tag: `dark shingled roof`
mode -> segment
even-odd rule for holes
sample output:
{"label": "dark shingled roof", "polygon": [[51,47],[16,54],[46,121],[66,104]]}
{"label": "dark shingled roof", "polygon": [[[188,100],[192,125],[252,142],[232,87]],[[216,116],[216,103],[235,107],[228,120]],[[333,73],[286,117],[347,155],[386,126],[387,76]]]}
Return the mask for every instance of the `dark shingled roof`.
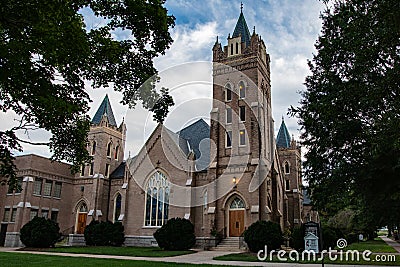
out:
{"label": "dark shingled roof", "polygon": [[111,173],[110,178],[111,179],[123,179],[125,174],[125,172],[126,162],[124,161]]}
{"label": "dark shingled roof", "polygon": [[282,121],[277,137],[277,142],[276,140],[277,147],[285,148],[289,148],[290,147],[291,139],[290,135],[286,126],[283,118],[282,117]]}
{"label": "dark shingled roof", "polygon": [[246,43],[246,47],[250,45],[250,32],[247,25],[246,21],[244,17],[243,12],[241,12],[238,20],[233,33],[232,37],[237,37],[241,35],[241,41]]}
{"label": "dark shingled roof", "polygon": [[94,116],[92,120],[93,125],[94,124],[98,124],[100,123],[103,116],[104,115],[108,118],[108,122],[110,125],[118,127],[117,126],[117,125],[111,106],[108,96],[109,95],[106,95],[103,100],[97,111]]}
{"label": "dark shingled roof", "polygon": [[186,140],[189,145],[189,149],[186,144],[182,144],[181,148],[185,153],[190,152],[192,149],[196,158],[196,168],[198,171],[203,170],[207,168],[210,162],[210,138],[209,140],[210,132],[210,127],[203,119],[199,119],[199,120],[188,126],[178,132],[180,138]]}

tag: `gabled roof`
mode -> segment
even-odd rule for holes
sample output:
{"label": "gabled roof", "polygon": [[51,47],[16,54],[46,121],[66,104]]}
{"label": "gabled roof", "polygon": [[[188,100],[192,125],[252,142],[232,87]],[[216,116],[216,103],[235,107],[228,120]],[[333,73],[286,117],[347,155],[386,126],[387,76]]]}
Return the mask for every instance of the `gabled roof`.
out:
{"label": "gabled roof", "polygon": [[120,179],[124,178],[125,172],[126,162],[124,161],[111,173],[110,178],[111,179]]}
{"label": "gabled roof", "polygon": [[109,95],[106,95],[103,100],[97,111],[94,116],[92,120],[92,123],[95,124],[100,124],[102,117],[105,116],[107,117],[109,125],[116,126],[117,128],[117,125],[111,106],[108,96]]}
{"label": "gabled roof", "polygon": [[286,126],[283,118],[282,117],[282,122],[277,136],[277,140],[276,143],[277,143],[277,147],[285,148],[289,148],[291,143],[291,138],[288,130]]}
{"label": "gabled roof", "polygon": [[[193,151],[195,155],[196,159],[196,170],[203,170],[207,168],[209,164],[210,158],[210,127],[203,119],[199,119],[199,120],[177,132],[180,138],[185,139],[189,145],[188,152]],[[184,151],[184,146],[180,148]]]}
{"label": "gabled roof", "polygon": [[242,11],[241,11],[240,15],[235,27],[232,37],[237,37],[241,35],[241,41],[246,43],[246,47],[250,45],[250,32],[248,28],[247,24]]}

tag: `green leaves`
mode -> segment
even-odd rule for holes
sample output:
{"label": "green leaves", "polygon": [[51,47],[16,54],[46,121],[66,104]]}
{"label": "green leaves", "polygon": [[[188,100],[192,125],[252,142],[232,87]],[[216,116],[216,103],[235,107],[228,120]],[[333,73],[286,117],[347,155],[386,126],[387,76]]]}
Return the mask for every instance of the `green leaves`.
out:
{"label": "green leaves", "polygon": [[[44,0],[5,0],[0,7],[0,109],[4,112],[12,110],[21,117],[21,124],[11,129],[13,135],[1,133],[0,138],[14,138],[17,142],[14,146],[10,143],[3,143],[0,161],[10,178],[16,175],[8,158],[12,156],[10,150],[15,149],[22,140],[16,139],[15,131],[42,128],[51,132],[52,136],[49,144],[55,160],[67,160],[75,165],[74,170],[89,158],[86,148],[86,135],[89,129],[89,118],[85,115],[88,110],[89,97],[84,86],[86,81],[94,88],[113,86],[115,90],[123,92],[123,103],[133,107],[139,99],[149,108],[157,94],[154,86],[144,93],[139,89],[141,84],[157,73],[153,65],[153,59],[168,49],[172,39],[168,30],[174,26],[174,19],[163,6],[164,1],[154,0],[149,1],[139,0],[116,1],[110,0],[62,0],[58,1]],[[98,16],[104,18],[103,23],[88,29],[80,12],[85,9],[91,10]],[[126,39],[121,39],[115,34],[117,30],[128,30],[131,35]]]}
{"label": "green leaves", "polygon": [[[303,132],[303,144],[307,147],[305,167],[305,175],[308,180],[314,204],[320,209],[329,209],[332,214],[341,208],[362,199],[362,204],[369,206],[368,210],[379,217],[388,211],[381,208],[386,202],[382,200],[379,207],[374,203],[382,196],[395,196],[400,189],[399,171],[398,167],[400,160],[399,140],[400,106],[400,65],[400,31],[396,24],[400,7],[398,1],[390,0],[353,0],[351,1],[333,1],[333,7],[322,14],[323,24],[322,32],[316,44],[317,53],[309,63],[312,74],[305,79],[307,90],[302,93],[301,106],[297,109],[292,108],[292,113],[299,117]],[[387,207],[400,219],[400,212]]]}

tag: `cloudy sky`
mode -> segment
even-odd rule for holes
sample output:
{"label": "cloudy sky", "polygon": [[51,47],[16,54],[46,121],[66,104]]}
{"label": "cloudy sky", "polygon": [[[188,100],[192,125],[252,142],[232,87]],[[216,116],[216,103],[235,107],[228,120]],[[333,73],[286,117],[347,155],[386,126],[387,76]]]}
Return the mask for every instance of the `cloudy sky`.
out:
{"label": "cloudy sky", "polygon": [[[211,77],[211,50],[217,36],[224,47],[227,43],[227,35],[232,33],[240,13],[240,1],[216,0],[167,0],[166,5],[168,11],[176,17],[176,25],[171,31],[174,42],[164,56],[157,58],[155,64],[160,73],[162,86],[168,86],[176,104],[172,110],[165,123],[170,129],[176,131],[198,118],[208,118],[211,107],[211,96],[212,92]],[[291,105],[297,106],[300,99],[298,92],[304,89],[304,79],[309,72],[307,62],[315,51],[314,45],[321,28],[321,21],[319,16],[324,7],[319,0],[243,0],[243,12],[251,33],[254,26],[265,42],[271,59],[272,103],[273,114],[275,121],[275,135],[278,131],[283,115],[290,133],[297,137],[299,133],[296,119],[287,117],[287,110]],[[109,95],[117,123],[121,123],[123,116],[127,124],[127,142],[125,156],[136,154],[155,126],[150,114],[139,106],[134,110],[129,110],[120,104],[122,96],[111,89],[92,89],[88,87],[87,90],[93,101],[89,115],[93,116],[105,95]],[[46,147],[24,146],[24,153],[35,153],[45,156],[50,156]],[[30,133],[30,139],[38,141],[45,140],[49,136],[42,132]],[[12,123],[12,114],[0,114],[6,121],[1,128],[5,128]],[[87,24],[93,24],[98,23],[95,18],[89,16],[85,19]]]}

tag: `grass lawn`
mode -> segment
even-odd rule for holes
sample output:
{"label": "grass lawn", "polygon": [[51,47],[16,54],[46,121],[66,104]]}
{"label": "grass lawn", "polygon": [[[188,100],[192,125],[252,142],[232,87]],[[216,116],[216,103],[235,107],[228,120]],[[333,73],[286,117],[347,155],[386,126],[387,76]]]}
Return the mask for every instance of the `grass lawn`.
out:
{"label": "grass lawn", "polygon": [[85,258],[67,257],[47,255],[38,255],[21,253],[5,252],[0,252],[0,260],[1,266],[14,267],[24,266],[35,267],[51,266],[52,267],[66,267],[64,266],[73,267],[89,267],[93,266],[98,267],[98,266],[117,267],[157,267],[180,266],[203,267],[210,266],[212,265],[197,265],[159,262],[139,261],[108,259]]}
{"label": "grass lawn", "polygon": [[194,253],[194,251],[166,251],[161,249],[157,247],[104,247],[98,246],[100,247],[58,247],[54,248],[42,249],[40,251],[56,252],[65,253],[90,254],[114,255],[123,256],[150,257],[168,257],[189,254]]}
{"label": "grass lawn", "polygon": [[[396,266],[400,266],[400,255],[395,255],[395,261],[390,261],[387,259],[386,261],[382,261],[384,257],[388,258],[388,255],[377,255],[375,254],[368,257],[372,260],[370,261],[366,261],[362,260],[362,255],[360,255],[360,261],[351,261],[340,260],[339,255],[337,260],[333,261],[328,258],[330,257],[325,257],[324,262],[331,264],[338,264],[342,265],[347,264],[354,265],[358,264],[363,265],[379,265]],[[348,246],[344,251],[349,250],[357,250],[361,252],[365,250],[369,250],[375,253],[396,253],[396,251],[379,238],[374,239],[376,240],[372,240],[358,243],[354,243]],[[214,258],[215,260],[238,261],[247,261],[254,262],[259,261],[255,253],[242,253],[238,254],[231,254],[218,257]],[[317,259],[316,261],[301,260],[301,254],[299,261],[291,261],[288,256],[286,256],[287,260],[286,263],[321,263],[321,261]],[[274,255],[271,261],[268,257],[267,261],[279,263],[285,262],[280,260]],[[342,258],[345,259],[345,254]]]}
{"label": "grass lawn", "polygon": [[375,238],[374,240],[370,240],[357,243],[357,242],[351,244],[347,247],[342,250],[356,250],[360,251],[369,250],[376,253],[397,253],[397,251],[392,247],[388,245],[380,238]]}
{"label": "grass lawn", "polygon": [[[366,261],[362,260],[362,256],[360,254],[360,261],[355,261],[349,260],[351,261],[340,260],[338,255],[338,260],[333,261],[326,257],[325,256],[324,263],[327,264],[350,265],[375,265],[396,266],[400,266],[400,256],[395,254],[395,261],[377,261],[376,255],[371,255],[370,257],[371,261]],[[216,257],[215,256],[214,260],[232,261],[242,261],[255,262],[259,262],[256,253],[241,253],[239,254],[232,254]],[[316,259],[316,261],[309,260],[305,259],[306,260],[301,260],[301,254],[299,261],[294,261],[290,260],[288,256],[286,256],[287,261],[282,261],[277,258],[277,256],[273,256],[272,261],[268,258],[265,262],[284,263],[290,263],[311,264],[309,263],[316,264],[322,264],[321,260]],[[379,255],[378,258],[383,256]],[[384,258],[387,257],[385,254]]]}

